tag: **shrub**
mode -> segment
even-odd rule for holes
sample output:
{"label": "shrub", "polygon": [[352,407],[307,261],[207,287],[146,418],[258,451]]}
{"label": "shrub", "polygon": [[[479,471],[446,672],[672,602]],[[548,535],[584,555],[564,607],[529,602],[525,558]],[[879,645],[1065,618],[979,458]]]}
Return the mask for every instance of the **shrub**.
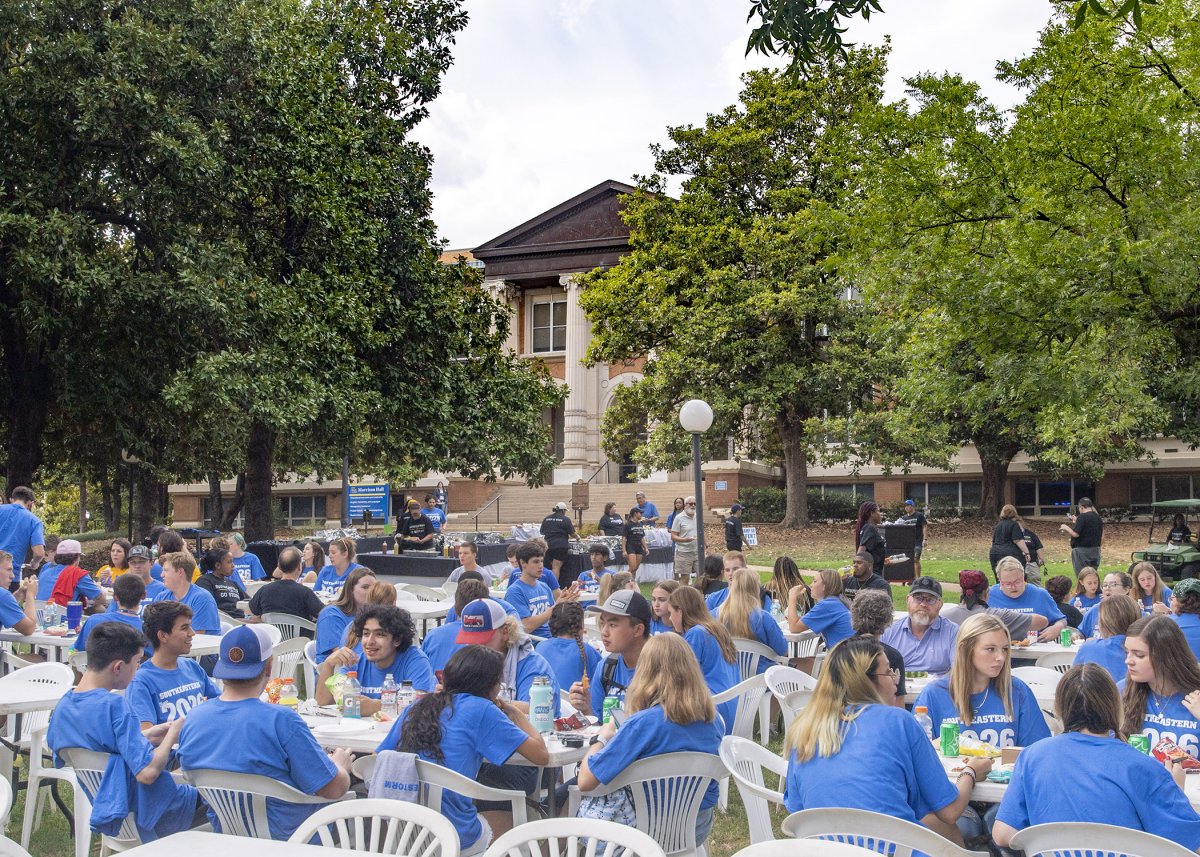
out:
{"label": "shrub", "polygon": [[1098,507],[1097,511],[1105,522],[1109,522],[1118,523],[1123,521],[1132,519],[1134,516],[1132,509],[1127,506],[1105,506],[1103,507]]}
{"label": "shrub", "polygon": [[745,488],[740,491],[738,501],[747,507],[742,517],[746,523],[777,523],[783,519],[786,506],[786,494],[784,489],[770,486],[765,487]]}

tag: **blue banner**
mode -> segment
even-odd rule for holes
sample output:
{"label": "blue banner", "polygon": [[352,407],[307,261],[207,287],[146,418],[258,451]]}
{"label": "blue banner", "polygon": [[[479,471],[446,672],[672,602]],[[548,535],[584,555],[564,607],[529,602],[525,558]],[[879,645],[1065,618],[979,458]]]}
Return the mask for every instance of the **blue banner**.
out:
{"label": "blue banner", "polygon": [[351,484],[348,488],[348,510],[351,521],[362,519],[364,511],[370,511],[374,522],[381,524],[388,521],[390,508],[390,486],[386,484]]}

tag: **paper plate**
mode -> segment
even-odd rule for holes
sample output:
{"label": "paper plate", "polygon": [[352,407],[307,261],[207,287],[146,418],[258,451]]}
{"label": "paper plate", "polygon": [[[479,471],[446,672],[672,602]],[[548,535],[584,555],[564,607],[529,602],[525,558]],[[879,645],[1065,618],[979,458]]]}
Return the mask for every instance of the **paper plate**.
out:
{"label": "paper plate", "polygon": [[361,733],[368,731],[372,728],[372,722],[368,720],[345,719],[339,723],[335,721],[318,725],[313,730],[315,735],[326,737],[335,737]]}

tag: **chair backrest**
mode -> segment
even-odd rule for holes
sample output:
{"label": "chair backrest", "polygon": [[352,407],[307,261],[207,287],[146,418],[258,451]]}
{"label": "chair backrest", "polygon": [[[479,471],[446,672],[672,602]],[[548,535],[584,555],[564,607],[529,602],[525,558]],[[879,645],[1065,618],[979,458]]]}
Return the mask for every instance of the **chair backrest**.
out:
{"label": "chair backrest", "polygon": [[[787,761],[752,740],[732,735],[723,738],[719,750],[719,756],[737,785],[742,798],[749,825],[751,843],[765,842],[774,840],[770,803],[782,805],[784,797],[782,790],[787,771]],[[770,772],[775,783],[779,786],[778,790],[770,787],[764,774],[764,769]]]}
{"label": "chair backrest", "polygon": [[[665,857],[663,850],[655,840],[641,831],[614,822],[595,819],[567,818],[555,818],[530,822],[506,833],[495,840],[484,853],[484,857],[600,857],[648,857]],[[606,843],[604,850],[597,850],[600,842]]]}
{"label": "chair backrest", "polygon": [[273,651],[274,664],[272,674],[282,679],[291,678],[296,678],[296,673],[304,661],[307,645],[310,641],[300,637],[296,637],[285,641],[274,646]]}
{"label": "chair backrest", "polygon": [[967,851],[925,827],[894,817],[859,809],[839,808],[822,808],[799,811],[790,815],[780,824],[783,834],[800,839],[827,839],[890,854],[894,857],[912,857],[914,852],[934,854],[944,857],[989,857],[986,853]]}
{"label": "chair backrest", "polygon": [[1018,678],[1027,684],[1041,707],[1052,710],[1055,690],[1063,674],[1049,667],[1032,666],[1015,668],[1011,671],[1013,678]]}
{"label": "chair backrest", "polygon": [[281,641],[285,642],[302,636],[301,631],[306,630],[315,635],[316,627],[314,622],[292,614],[280,612],[268,612],[263,614],[262,621],[278,630],[281,635]]}
{"label": "chair backrest", "polygon": [[1073,666],[1077,653],[1075,650],[1070,652],[1055,652],[1039,656],[1035,663],[1036,667],[1052,669],[1061,673],[1065,673]]}
{"label": "chair backrest", "polygon": [[730,733],[745,738],[751,738],[760,703],[763,698],[768,692],[764,676],[760,674],[755,674],[729,689],[713,697],[714,704],[719,705],[733,699],[737,700],[735,720]]}
{"label": "chair backrest", "polygon": [[266,799],[270,797],[296,804],[324,804],[330,802],[326,798],[310,796],[282,783],[264,776],[236,773],[211,769],[194,769],[183,772],[184,779],[196,787],[204,801],[214,811],[222,832],[226,834],[268,839],[272,838],[266,808]]}
{"label": "chair backrest", "polygon": [[315,698],[316,690],[316,679],[318,671],[318,666],[316,662],[316,644],[315,640],[309,640],[304,647],[303,652],[303,667],[305,683],[306,698]]}
{"label": "chair backrest", "polygon": [[[57,751],[65,766],[72,769],[89,802],[94,802],[109,760],[109,754],[81,748],[63,748]],[[134,813],[130,812],[123,821],[117,839],[140,843],[140,837],[136,826]]]}
{"label": "chair backrest", "polygon": [[[26,684],[44,685],[65,695],[74,684],[74,671],[66,664],[49,662],[30,665],[14,671],[0,679],[0,698],[5,698],[11,689]],[[21,731],[19,735],[12,734],[17,718],[9,717],[7,729],[10,738],[15,744],[28,742],[34,730],[48,723],[52,706],[24,714],[21,719]]]}
{"label": "chair backrest", "polygon": [[732,857],[878,857],[879,852],[865,848],[845,843],[817,840],[810,840],[805,843],[802,852],[797,850],[796,842],[789,840],[778,840],[769,842],[754,844],[736,852]]}
{"label": "chair backrest", "polygon": [[[446,790],[470,799],[510,803],[515,825],[523,825],[527,820],[526,796],[523,791],[498,789],[482,785],[476,781],[435,763],[417,759],[417,776],[421,784],[420,804],[441,813],[442,793]],[[358,758],[351,765],[353,774],[369,784],[372,777],[377,756],[372,755]]]}
{"label": "chair backrest", "polygon": [[733,642],[737,651],[740,679],[744,680],[758,674],[761,661],[775,662],[776,658],[775,652],[769,647],[756,640],[740,638],[734,638]]}
{"label": "chair backrest", "polygon": [[396,591],[411,593],[417,600],[424,601],[431,601],[438,602],[446,600],[448,597],[443,589],[439,589],[419,584],[408,583],[404,585],[402,589],[398,587]]}
{"label": "chair backrest", "polygon": [[1017,832],[1010,847],[1024,851],[1026,857],[1064,857],[1089,851],[1094,857],[1125,855],[1129,857],[1184,857],[1195,853],[1184,847],[1152,834],[1123,827],[1095,823],[1061,822],[1033,826]]}
{"label": "chair backrest", "polygon": [[8,817],[13,805],[13,793],[11,785],[7,777],[0,777],[0,832],[2,832],[7,825]]}
{"label": "chair backrest", "polygon": [[[768,669],[764,674],[768,689],[779,703],[784,719],[785,731],[790,726],[799,710],[803,709],[802,700],[806,703],[806,699],[798,695],[801,691],[811,694],[817,683],[815,677],[801,670],[779,664]],[[796,695],[790,702],[789,697]]]}
{"label": "chair backrest", "polygon": [[796,641],[790,643],[791,657],[798,658],[810,658],[815,656],[820,649],[822,642],[822,637],[814,632],[805,632],[798,637]]}
{"label": "chair backrest", "polygon": [[443,599],[454,599],[459,584],[458,581],[451,581],[447,580],[440,586],[444,594]]}
{"label": "chair backrest", "polygon": [[440,814],[419,804],[387,799],[368,799],[333,803],[318,810],[296,829],[288,841],[297,844],[304,844],[316,834],[320,845],[375,854],[400,855],[407,857],[457,857],[459,846],[458,834],[452,823]]}

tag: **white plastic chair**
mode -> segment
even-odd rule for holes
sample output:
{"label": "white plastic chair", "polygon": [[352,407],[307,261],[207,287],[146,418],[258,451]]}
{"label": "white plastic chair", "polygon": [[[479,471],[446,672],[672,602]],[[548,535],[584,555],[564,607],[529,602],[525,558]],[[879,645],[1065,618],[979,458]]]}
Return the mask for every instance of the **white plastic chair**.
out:
{"label": "white plastic chair", "polygon": [[453,599],[459,585],[458,581],[451,581],[447,580],[442,584],[441,589],[444,594],[440,600]]}
{"label": "white plastic chair", "polygon": [[[764,662],[777,665],[780,657],[769,647],[756,640],[734,638],[733,642],[738,653],[739,679],[743,681],[759,673],[760,668]],[[771,722],[771,700],[768,695],[760,702],[759,715],[761,741],[765,744],[769,741]]]}
{"label": "white plastic chair", "polygon": [[[756,674],[731,688],[713,697],[714,706],[737,699],[735,718],[729,733],[752,741],[755,720],[760,714],[760,707],[763,700],[769,698],[764,675]],[[727,811],[729,780],[727,775],[720,779],[718,809],[722,812]]]}
{"label": "white plastic chair", "polygon": [[[710,784],[729,774],[718,756],[694,752],[678,752],[644,758],[629,766],[609,783],[587,793],[591,796],[603,796],[630,786],[635,812],[635,826],[658,842],[666,855],[707,855],[702,844],[695,841],[695,825],[702,801]],[[581,795],[576,785],[570,788],[569,816],[577,816]]]}
{"label": "white plastic chair", "polygon": [[[473,800],[478,800],[510,803],[515,828],[527,822],[526,796],[523,791],[498,789],[486,786],[437,764],[418,759],[416,763],[418,779],[421,783],[420,804],[440,813],[443,791],[447,790]],[[352,763],[351,772],[369,785],[374,771],[376,755],[359,757]]]}
{"label": "white plastic chair", "polygon": [[1169,840],[1144,832],[1123,827],[1095,823],[1073,822],[1061,822],[1037,825],[1021,830],[1014,836],[1010,848],[1022,850],[1027,857],[1066,857],[1089,851],[1093,857],[1115,857],[1122,854],[1131,857],[1186,857],[1195,853]]}
{"label": "white plastic chair", "polygon": [[[19,698],[23,691],[28,691],[30,685],[37,685],[36,691],[47,690],[49,694],[61,696],[69,692],[75,681],[74,670],[66,664],[53,662],[43,662],[23,667],[0,678],[0,699],[10,699]],[[9,767],[16,762],[10,748],[15,747],[17,756],[30,752],[33,732],[39,728],[44,728],[48,722],[53,704],[41,710],[8,716],[7,724],[4,729],[4,737],[9,746],[0,746],[0,760]]]}
{"label": "white plastic chair", "polygon": [[417,594],[405,589],[397,588],[396,595],[397,606],[402,602],[418,602],[422,600]]}
{"label": "white plastic chair", "polygon": [[[557,818],[530,822],[497,838],[484,853],[483,857],[594,857],[598,854],[603,857],[649,857],[665,857],[663,850],[650,836],[638,830],[613,822],[595,819]],[[597,844],[602,841],[607,845],[603,851],[597,851]]]}
{"label": "white plastic chair", "polygon": [[266,805],[268,797],[296,804],[326,804],[332,802],[327,798],[308,795],[285,784],[264,776],[236,773],[212,769],[194,769],[183,772],[183,778],[197,788],[202,798],[216,816],[222,833],[264,839],[274,838],[270,831]]}
{"label": "white plastic chair", "polygon": [[859,809],[841,808],[818,808],[793,813],[782,821],[781,830],[785,835],[799,839],[825,839],[860,846],[872,851],[886,853],[896,857],[912,857],[914,852],[922,852],[940,857],[990,857],[986,852],[974,852],[961,848],[928,828],[894,817]]}
{"label": "white plastic chair", "polygon": [[13,794],[11,785],[9,781],[6,777],[0,777],[0,834],[6,829],[9,820],[9,816],[13,803]]}
{"label": "white plastic chair", "polygon": [[23,848],[22,846],[5,836],[0,835],[0,857],[31,857],[28,851]]}
{"label": "white plastic chair", "polygon": [[796,842],[787,840],[778,840],[769,842],[754,844],[736,852],[732,857],[878,857],[878,852],[850,844],[819,840],[812,840],[805,843],[802,851],[797,851]]}
{"label": "white plastic chair", "polygon": [[[273,654],[274,662],[272,675],[282,679],[291,678],[296,679],[296,675],[305,659],[305,650],[309,641],[302,638],[297,637],[278,644],[273,647]],[[308,690],[308,695],[312,696],[312,691]]]}
{"label": "white plastic chair", "polygon": [[375,799],[335,803],[318,810],[297,828],[288,841],[294,844],[305,844],[316,834],[321,846],[374,854],[401,855],[405,857],[458,857],[459,839],[453,824],[439,813],[418,804],[393,800]]}
{"label": "white plastic chair", "polygon": [[301,631],[308,631],[315,636],[316,626],[315,622],[310,621],[292,614],[280,612],[266,612],[261,618],[263,622],[281,631],[281,640],[285,642],[302,636]]}
{"label": "white plastic chair", "polygon": [[1013,668],[1011,673],[1014,678],[1019,678],[1029,686],[1041,708],[1047,711],[1053,711],[1055,691],[1058,683],[1064,674],[1054,669],[1038,666]]}
{"label": "white plastic chair", "polygon": [[769,668],[764,675],[768,691],[779,701],[784,720],[785,731],[790,727],[799,709],[795,704],[803,697],[792,697],[792,695],[802,691],[810,694],[816,687],[816,678],[801,670],[781,665]]}
{"label": "white plastic chair", "polygon": [[308,640],[303,649],[303,668],[306,698],[315,698],[316,688],[316,679],[318,672],[318,666],[316,662],[316,640]]}
{"label": "white plastic chair", "polygon": [[[784,798],[783,791],[787,770],[787,761],[759,744],[741,737],[731,735],[723,738],[719,750],[719,756],[735,781],[742,799],[749,826],[751,844],[775,840],[771,817],[771,804],[783,805]],[[767,786],[764,771],[770,771],[779,786],[779,790],[774,790]]]}
{"label": "white plastic chair", "polygon": [[397,587],[398,594],[401,591],[410,593],[415,596],[417,600],[438,602],[446,600],[448,597],[444,589],[435,588],[424,585],[411,583],[403,585],[403,589]]}
{"label": "white plastic chair", "polygon": [[[70,786],[73,792],[78,792],[78,782],[74,773],[70,768],[55,768],[50,760],[45,742],[48,724],[41,724],[32,731],[30,738],[30,763],[27,777],[26,794],[21,835],[21,846],[27,849],[32,834],[40,825],[43,806],[49,796],[42,793],[42,786],[49,785],[54,781],[61,781]],[[89,836],[88,813],[82,814],[75,812],[75,827],[76,857],[86,857]]]}
{"label": "white plastic chair", "polygon": [[1060,673],[1066,673],[1073,666],[1077,653],[1075,650],[1070,652],[1055,652],[1039,656],[1035,662],[1035,667],[1052,669]]}
{"label": "white plastic chair", "polygon": [[[74,815],[78,818],[90,818],[92,808],[91,803],[100,787],[103,776],[109,760],[109,754],[80,748],[64,748],[59,751],[59,756],[67,767],[73,770],[78,784],[75,790]],[[101,857],[110,852],[119,852],[131,849],[141,844],[140,836],[137,829],[134,815],[131,811],[122,822],[119,833],[116,837],[101,835]],[[90,831],[85,827],[83,854],[87,854],[90,849]],[[76,851],[78,855],[80,842],[76,839]]]}
{"label": "white plastic chair", "polygon": [[799,659],[815,657],[822,645],[822,639],[820,635],[812,631],[808,631],[801,634],[799,638],[789,644],[790,652],[790,657]]}

